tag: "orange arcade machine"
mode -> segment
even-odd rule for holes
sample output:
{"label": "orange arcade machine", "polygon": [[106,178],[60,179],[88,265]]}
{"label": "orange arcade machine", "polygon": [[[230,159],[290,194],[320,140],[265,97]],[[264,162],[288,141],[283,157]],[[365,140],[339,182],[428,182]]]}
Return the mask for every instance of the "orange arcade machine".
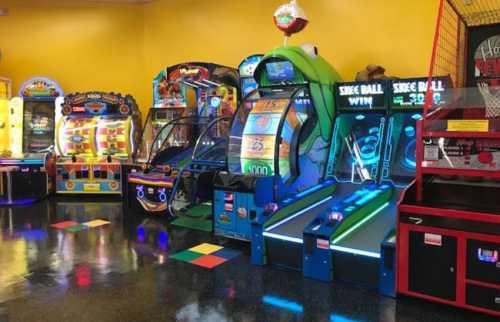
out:
{"label": "orange arcade machine", "polygon": [[[55,111],[62,101],[63,92],[58,84],[53,80],[43,77],[34,77],[21,85],[18,97],[11,98],[6,109],[5,100],[2,99],[0,117],[0,149],[2,154],[0,158],[0,204],[8,205],[19,204],[28,204],[45,197],[52,191],[53,163],[52,153],[54,141]],[[9,92],[9,90],[2,90],[2,92]]]}
{"label": "orange arcade machine", "polygon": [[56,134],[56,147],[59,158],[56,164],[56,193],[61,194],[122,194],[122,164],[134,159],[140,136],[141,115],[134,98],[129,95],[124,96],[120,94],[100,92],[86,92],[66,95],[61,113],[58,118]]}

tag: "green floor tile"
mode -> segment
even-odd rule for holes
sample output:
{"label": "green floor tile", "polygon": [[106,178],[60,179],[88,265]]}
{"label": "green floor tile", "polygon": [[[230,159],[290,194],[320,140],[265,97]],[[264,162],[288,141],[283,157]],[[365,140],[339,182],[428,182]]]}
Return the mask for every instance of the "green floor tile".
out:
{"label": "green floor tile", "polygon": [[173,259],[181,261],[190,262],[202,256],[204,256],[204,254],[199,253],[190,251],[188,250],[184,250],[169,257],[172,259]]}
{"label": "green floor tile", "polygon": [[76,233],[74,232],[79,232],[83,230],[86,230],[88,227],[81,224],[79,224],[63,229],[67,232]]}

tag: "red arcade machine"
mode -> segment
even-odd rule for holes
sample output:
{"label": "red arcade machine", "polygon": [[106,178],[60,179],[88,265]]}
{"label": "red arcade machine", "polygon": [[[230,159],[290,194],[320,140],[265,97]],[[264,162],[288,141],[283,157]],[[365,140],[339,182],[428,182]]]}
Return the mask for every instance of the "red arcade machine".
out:
{"label": "red arcade machine", "polygon": [[433,104],[433,91],[427,92],[424,116],[417,126],[417,172],[416,181],[407,191],[399,207],[397,247],[397,293],[473,310],[500,317],[500,86],[500,2],[481,0],[464,1],[452,0],[441,0],[429,77],[449,73],[456,87],[445,93],[447,105]]}

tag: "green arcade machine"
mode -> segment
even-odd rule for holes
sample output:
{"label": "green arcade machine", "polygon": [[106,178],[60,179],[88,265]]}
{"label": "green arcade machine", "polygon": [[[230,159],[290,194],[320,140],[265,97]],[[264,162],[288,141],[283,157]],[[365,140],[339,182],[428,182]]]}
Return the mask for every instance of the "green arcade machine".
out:
{"label": "green arcade machine", "polygon": [[435,101],[443,102],[442,91],[448,86],[445,78],[434,78],[430,85],[425,78],[373,81],[369,83],[351,83],[337,84],[336,93],[338,114],[335,124],[327,174],[327,178],[333,178],[339,185],[328,207],[318,212],[314,219],[305,226],[302,237],[303,245],[303,271],[305,276],[325,280],[339,280],[357,284],[367,288],[378,289],[381,294],[394,296],[395,274],[395,255],[394,250],[397,207],[402,193],[415,178],[415,157],[416,123],[420,118],[423,105],[423,96],[428,86],[432,86]]}
{"label": "green arcade machine", "polygon": [[339,80],[339,76],[327,62],[317,54],[315,49],[289,46],[285,46],[274,50],[265,55],[257,67],[254,76],[260,88],[247,95],[234,116],[231,127],[228,157],[228,170],[217,174],[214,183],[214,234],[243,240],[252,241],[252,260],[262,246],[253,239],[260,236],[264,226],[278,221],[332,194],[334,187],[324,180],[328,155],[334,112],[333,84]]}

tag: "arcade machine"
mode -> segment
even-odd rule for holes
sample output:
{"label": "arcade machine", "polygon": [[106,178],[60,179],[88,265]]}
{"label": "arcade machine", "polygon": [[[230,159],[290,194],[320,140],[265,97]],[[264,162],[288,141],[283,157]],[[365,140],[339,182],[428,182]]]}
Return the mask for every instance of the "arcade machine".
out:
{"label": "arcade machine", "polygon": [[59,157],[56,164],[56,193],[61,194],[122,194],[122,169],[121,164],[134,157],[138,144],[141,120],[140,112],[133,97],[129,95],[124,96],[120,94],[100,92],[85,92],[66,95],[64,102],[61,115],[57,122],[56,135],[56,149]]}
{"label": "arcade machine", "polygon": [[2,134],[3,154],[0,160],[1,167],[0,198],[0,204],[22,204],[31,203],[48,195],[52,189],[52,153],[54,139],[55,113],[62,101],[63,92],[56,82],[47,78],[36,77],[27,81],[20,86],[19,97],[12,98],[9,103],[8,115],[3,114],[2,120],[4,135]]}
{"label": "arcade machine", "polygon": [[[420,115],[416,103],[408,101],[389,112],[389,100],[394,90],[400,87],[410,91],[407,96],[414,97],[419,89],[425,92],[427,83],[425,78],[422,83],[417,80],[377,81],[354,83],[340,83],[336,85],[336,96],[337,112],[325,180],[334,182],[335,192],[318,203],[308,206],[306,211],[300,211],[264,229],[266,260],[272,264],[303,270],[305,276],[328,281],[335,279],[351,282],[370,288],[378,288],[383,280],[379,277],[381,261],[381,246],[388,234],[394,230],[399,187],[405,187],[414,177],[415,170],[411,163],[415,145],[415,123]],[[434,80],[432,86],[440,90],[444,86],[440,80]],[[399,94],[396,101],[402,98]],[[402,137],[402,128],[405,132]]]}
{"label": "arcade machine", "polygon": [[[163,142],[164,137],[156,138],[161,132],[163,136],[169,131],[161,131],[166,124],[173,120],[185,115],[185,111],[180,106],[186,105],[186,100],[192,100],[191,104],[196,104],[194,97],[195,97],[194,89],[188,90],[187,89],[171,85],[177,81],[168,78],[168,74],[167,67],[159,72],[153,81],[153,106],[150,108],[143,128],[141,137],[135,158],[128,163],[122,165],[123,173],[122,182],[123,194],[128,196],[128,174],[144,170],[148,162],[148,156],[153,156],[160,147]],[[126,199],[125,203],[128,208],[128,199]],[[179,77],[183,76],[179,73]],[[185,91],[181,93],[177,92]]]}
{"label": "arcade machine", "polygon": [[[427,92],[423,119],[417,124],[417,174],[415,182],[406,192],[399,208],[397,246],[397,293],[467,309],[500,317],[500,204],[498,200],[500,189],[500,74],[498,69],[499,55],[493,48],[499,48],[500,30],[500,3],[493,4],[474,0],[474,9],[459,1],[441,0],[430,70],[430,77],[439,72],[449,71],[457,88],[445,92],[449,100],[446,105],[436,105],[432,100],[433,90]],[[450,18],[457,30],[450,29]],[[464,64],[463,57],[469,57]]]}
{"label": "arcade machine", "polygon": [[[252,261],[260,263],[263,250],[261,234],[263,226],[277,221],[303,208],[305,204],[316,202],[331,192],[327,183],[323,182],[334,113],[332,84],[339,79],[338,75],[322,57],[318,56],[315,48],[288,46],[284,46],[267,53],[262,59],[255,71],[255,78],[258,84],[258,89],[245,97],[233,120],[230,137],[228,159],[228,171],[218,173],[215,179],[214,206],[214,226],[215,234],[232,238],[252,241]],[[306,22],[303,10],[294,3],[279,7],[275,19],[277,26],[288,35],[292,34],[291,26],[300,21]],[[284,17],[292,13],[293,17]]]}
{"label": "arcade machine", "polygon": [[[229,122],[237,106],[239,81],[237,71],[231,68],[214,64],[198,63],[176,65],[169,70],[168,80],[173,88],[179,88],[185,99],[181,99],[176,109],[184,112],[162,128],[156,137],[148,161],[148,168],[143,172],[134,173],[129,176],[129,192],[128,200],[131,207],[155,214],[185,215],[197,221],[201,217],[206,224],[206,216],[211,214],[209,200],[206,191],[210,185],[212,168],[220,169],[225,166],[225,160]],[[173,223],[185,226],[190,225],[192,221],[180,219]],[[184,93],[195,94],[188,96]]]}
{"label": "arcade machine", "polygon": [[[380,171],[381,157],[384,151],[387,128],[389,85],[387,81],[372,81],[359,83],[337,83],[335,87],[336,99],[336,114],[332,138],[327,159],[327,166],[324,180],[328,183],[330,192],[317,202],[304,204],[304,209],[291,214],[272,224],[263,226],[263,254],[267,263],[303,271],[306,276],[328,281],[332,279],[332,266],[338,271],[338,264],[333,262],[332,250],[335,245],[344,240],[362,224],[374,218],[387,207],[393,195],[393,187],[389,184],[380,184]],[[381,225],[383,230],[388,230],[391,224],[391,215],[384,215]],[[382,236],[377,244],[369,246],[379,247]],[[370,253],[363,244],[364,253]]]}
{"label": "arcade machine", "polygon": [[254,90],[257,89],[258,85],[254,77],[254,71],[258,64],[264,56],[260,54],[256,54],[246,57],[240,64],[238,68],[240,79],[241,97],[244,97]]}
{"label": "arcade machine", "polygon": [[[159,146],[163,141],[162,137],[155,141],[157,135],[161,132],[165,135],[167,131],[161,131],[163,127],[169,122],[180,117],[189,115],[189,108],[182,107],[189,104],[196,105],[195,97],[196,95],[194,87],[177,86],[186,75],[191,73],[198,74],[187,64],[180,64],[163,70],[153,79],[153,107],[149,110],[142,134],[142,138],[139,146],[135,163],[144,164],[148,162],[148,158],[152,150],[158,150]],[[205,76],[202,74],[198,76],[198,81]],[[156,145],[152,145],[154,140]]]}

